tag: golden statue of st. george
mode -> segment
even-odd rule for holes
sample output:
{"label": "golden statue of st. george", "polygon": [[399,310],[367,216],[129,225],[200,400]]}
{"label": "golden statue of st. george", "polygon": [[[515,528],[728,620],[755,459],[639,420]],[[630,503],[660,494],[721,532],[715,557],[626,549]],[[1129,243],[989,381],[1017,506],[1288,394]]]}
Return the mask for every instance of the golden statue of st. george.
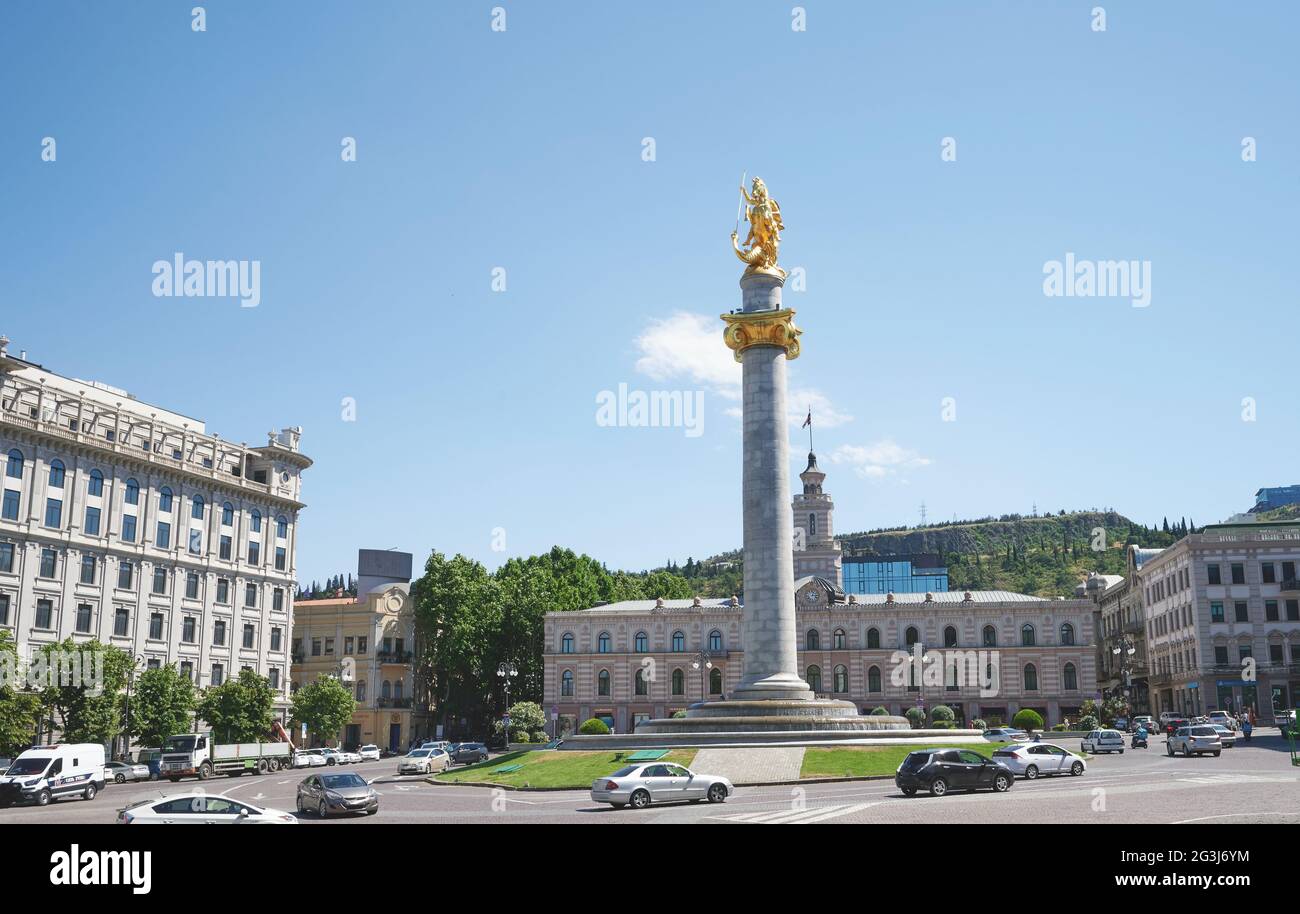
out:
{"label": "golden statue of st. george", "polygon": [[738,243],[738,232],[734,230],[731,236],[734,250],[738,258],[747,265],[746,273],[765,273],[785,278],[786,272],[777,265],[780,241],[780,232],[784,229],[779,204],[769,196],[768,190],[761,178],[755,177],[748,192],[742,183],[740,189],[745,205],[745,216],[750,228],[743,247]]}

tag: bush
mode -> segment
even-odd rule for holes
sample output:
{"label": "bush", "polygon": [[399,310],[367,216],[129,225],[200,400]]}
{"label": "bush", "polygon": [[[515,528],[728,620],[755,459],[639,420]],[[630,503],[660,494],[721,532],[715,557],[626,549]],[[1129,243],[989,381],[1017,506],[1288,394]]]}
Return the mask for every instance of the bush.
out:
{"label": "bush", "polygon": [[530,742],[537,743],[544,743],[548,742],[550,738],[549,735],[541,731],[530,734]]}
{"label": "bush", "polygon": [[1094,729],[1098,729],[1099,725],[1097,718],[1091,715],[1082,717],[1074,726],[1076,730],[1086,732]]}
{"label": "bush", "polygon": [[986,730],[989,729],[988,724],[983,719],[977,718],[972,720],[970,724],[971,728],[982,730]]}
{"label": "bush", "polygon": [[511,740],[512,743],[530,743],[530,735],[525,731],[512,731]]}
{"label": "bush", "polygon": [[1013,727],[1027,731],[1042,730],[1044,726],[1044,721],[1041,715],[1031,709],[1025,708],[1017,712],[1013,718]]}
{"label": "bush", "polygon": [[944,720],[936,720],[931,723],[931,729],[956,729],[957,725],[954,721]]}
{"label": "bush", "polygon": [[881,706],[876,706],[870,713],[871,715],[878,716],[889,716],[889,711],[885,707]]}
{"label": "bush", "polygon": [[609,727],[601,720],[594,717],[583,722],[579,728],[579,733],[586,735],[606,735],[611,732]]}
{"label": "bush", "polygon": [[1063,723],[1052,726],[1051,730],[1054,732],[1063,732],[1068,730],[1068,727]]}
{"label": "bush", "polygon": [[951,722],[955,720],[955,715],[951,708],[945,705],[936,705],[931,712],[931,719],[935,722]]}
{"label": "bush", "polygon": [[687,717],[686,711],[682,710],[674,711],[671,718],[675,719],[683,719]]}
{"label": "bush", "polygon": [[907,709],[905,716],[911,724],[913,729],[919,729],[924,728],[926,721],[926,714],[924,710],[915,707]]}

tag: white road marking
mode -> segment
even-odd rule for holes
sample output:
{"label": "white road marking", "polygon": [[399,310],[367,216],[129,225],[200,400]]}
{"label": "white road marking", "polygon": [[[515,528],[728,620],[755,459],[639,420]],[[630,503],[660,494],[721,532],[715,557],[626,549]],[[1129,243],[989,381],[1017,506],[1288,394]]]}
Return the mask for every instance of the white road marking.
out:
{"label": "white road marking", "polygon": [[747,813],[729,816],[713,816],[709,817],[733,822],[752,824],[809,824],[854,813],[881,804],[875,803],[861,803],[859,804],[840,804],[829,806],[820,806],[792,811],[788,809],[761,813]]}

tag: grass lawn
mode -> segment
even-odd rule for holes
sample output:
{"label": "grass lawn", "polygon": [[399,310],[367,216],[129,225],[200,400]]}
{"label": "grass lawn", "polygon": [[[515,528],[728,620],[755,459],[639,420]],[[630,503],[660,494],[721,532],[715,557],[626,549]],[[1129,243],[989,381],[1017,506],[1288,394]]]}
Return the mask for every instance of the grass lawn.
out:
{"label": "grass lawn", "polygon": [[[800,776],[804,778],[829,777],[857,777],[893,775],[905,757],[911,752],[924,747],[912,746],[884,746],[876,747],[808,748],[805,753]],[[943,749],[970,749],[990,758],[993,751],[1007,744],[986,741],[978,744],[944,745]]]}
{"label": "grass lawn", "polygon": [[[435,780],[445,783],[484,782],[516,787],[588,788],[596,778],[610,774],[627,764],[624,760],[633,751],[571,751],[537,750],[509,753],[480,764],[459,768],[435,775]],[[696,749],[671,750],[661,761],[689,766],[695,757]],[[494,773],[498,768],[521,765],[518,771]]]}

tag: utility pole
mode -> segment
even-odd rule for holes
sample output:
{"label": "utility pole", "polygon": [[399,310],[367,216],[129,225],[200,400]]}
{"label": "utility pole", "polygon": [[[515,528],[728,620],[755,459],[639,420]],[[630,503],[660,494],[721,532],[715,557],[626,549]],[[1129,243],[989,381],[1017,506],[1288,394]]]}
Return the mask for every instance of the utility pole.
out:
{"label": "utility pole", "polygon": [[927,511],[926,506],[923,501],[920,506],[920,515],[921,525],[923,528],[926,524],[927,516]]}

